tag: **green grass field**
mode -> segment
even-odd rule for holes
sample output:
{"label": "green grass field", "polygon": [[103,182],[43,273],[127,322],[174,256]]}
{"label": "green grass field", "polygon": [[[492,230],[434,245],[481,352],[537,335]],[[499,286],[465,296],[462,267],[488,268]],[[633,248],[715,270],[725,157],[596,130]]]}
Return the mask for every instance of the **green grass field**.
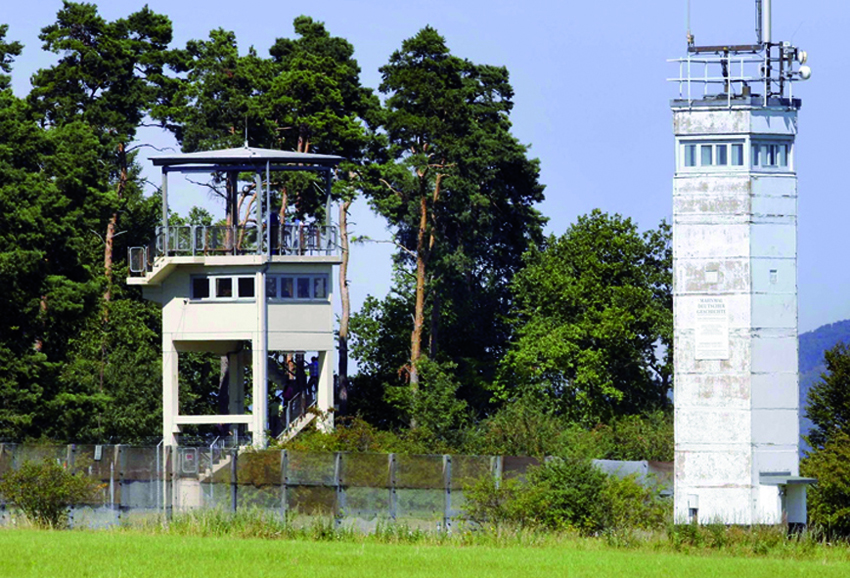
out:
{"label": "green grass field", "polygon": [[153,535],[135,532],[0,530],[0,576],[20,578],[33,577],[119,577],[123,578],[262,577],[403,577],[561,576],[590,578],[664,576],[743,578],[754,577],[775,578],[779,576],[830,578],[850,576],[850,564],[838,561],[759,558],[742,558],[614,549],[595,541],[582,541],[557,547],[409,545],[345,542],[323,542]]}

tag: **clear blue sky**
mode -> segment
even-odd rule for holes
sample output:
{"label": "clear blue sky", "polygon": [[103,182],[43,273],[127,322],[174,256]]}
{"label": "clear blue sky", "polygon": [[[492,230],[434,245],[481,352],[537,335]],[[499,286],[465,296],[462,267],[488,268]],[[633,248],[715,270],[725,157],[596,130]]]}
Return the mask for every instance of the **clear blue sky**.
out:
{"label": "clear blue sky", "polygon": [[[324,22],[332,35],[344,37],[354,45],[364,84],[375,88],[379,82],[378,69],[401,42],[429,23],[445,36],[452,52],[475,62],[507,66],[516,93],[513,120],[515,133],[541,161],[546,200],[540,208],[550,219],[548,231],[559,235],[579,216],[597,207],[634,218],[642,229],[655,226],[661,219],[670,219],[673,164],[670,101],[677,88],[664,80],[678,72],[666,59],[684,55],[687,0],[580,2],[432,0],[428,2],[325,1],[308,3],[264,0],[149,0],[150,8],[171,17],[179,46],[192,38],[205,38],[212,28],[234,29],[243,51],[252,45],[263,55],[277,37],[293,37],[292,20],[302,13]],[[850,2],[835,0],[806,3],[774,0],[774,40],[790,40],[809,52],[813,79],[796,87],[795,96],[802,97],[797,154],[799,185],[799,315],[801,332],[850,316],[850,244],[847,240],[850,199],[842,172],[849,166],[844,137],[834,142],[848,121],[843,111],[848,66],[844,39],[850,25]],[[10,24],[9,39],[22,41],[26,47],[14,70],[14,87],[19,96],[28,92],[31,73],[52,63],[55,57],[41,50],[37,31],[54,20],[62,0],[3,1],[0,22]],[[698,44],[753,42],[754,0],[691,0],[691,26]],[[368,293],[383,296],[389,287],[389,246],[355,247],[351,279],[355,308]],[[354,216],[358,234],[387,239],[382,222],[370,216],[362,203]],[[127,15],[145,4],[134,0],[99,2],[102,16],[112,19]],[[205,202],[201,192],[176,206],[177,210]],[[141,138],[160,144],[169,142],[164,136],[148,130]]]}

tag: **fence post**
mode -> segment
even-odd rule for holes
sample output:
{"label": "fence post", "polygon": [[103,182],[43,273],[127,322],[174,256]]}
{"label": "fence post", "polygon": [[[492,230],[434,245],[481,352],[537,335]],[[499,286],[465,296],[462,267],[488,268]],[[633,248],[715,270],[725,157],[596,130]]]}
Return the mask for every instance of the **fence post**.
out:
{"label": "fence post", "polygon": [[335,499],[335,517],[334,524],[337,529],[341,526],[346,505],[345,502],[345,494],[341,469],[342,469],[342,452],[335,452],[334,471]]}
{"label": "fence post", "polygon": [[117,511],[117,524],[120,525],[121,521],[122,502],[124,501],[123,490],[124,492],[124,482],[127,456],[125,449],[120,443],[117,447],[119,468],[118,477],[118,500],[116,505]]}
{"label": "fence post", "polygon": [[452,459],[451,455],[443,455],[443,471],[444,493],[444,502],[443,525],[444,530],[447,534],[451,532],[451,491],[452,469]]}
{"label": "fence post", "polygon": [[[76,444],[69,444],[67,447],[66,464],[66,468],[73,473],[75,461]],[[70,528],[74,528],[74,521],[75,505],[71,504],[69,508],[68,517],[68,523]]]}
{"label": "fence post", "polygon": [[397,504],[396,481],[396,460],[395,453],[389,453],[388,456],[389,497],[390,519],[395,522],[397,515]]}
{"label": "fence post", "polygon": [[238,495],[237,478],[237,469],[238,447],[232,450],[231,469],[230,483],[231,489],[231,512],[235,513],[237,510],[237,499]]}
{"label": "fence post", "polygon": [[496,490],[500,489],[502,479],[503,465],[503,456],[491,456],[491,471],[494,479],[494,483]]}
{"label": "fence post", "polygon": [[289,461],[288,450],[281,450],[281,513],[283,521],[287,523],[288,515],[288,487],[289,477],[288,473]]}
{"label": "fence post", "polygon": [[174,475],[175,461],[174,457],[176,446],[168,445],[164,445],[163,474],[164,482],[163,493],[164,505],[166,517],[166,521],[170,521],[173,516]]}

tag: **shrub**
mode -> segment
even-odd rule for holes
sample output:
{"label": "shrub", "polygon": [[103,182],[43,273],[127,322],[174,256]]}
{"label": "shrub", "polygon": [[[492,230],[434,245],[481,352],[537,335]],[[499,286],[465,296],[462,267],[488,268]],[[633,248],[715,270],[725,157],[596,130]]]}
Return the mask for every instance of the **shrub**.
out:
{"label": "shrub", "polygon": [[0,483],[0,492],[6,500],[18,506],[33,524],[40,527],[62,528],[67,526],[67,510],[71,505],[88,503],[92,500],[98,487],[97,483],[88,478],[82,473],[73,474],[58,463],[49,459],[39,462],[26,462],[16,471],[9,471]]}
{"label": "shrub", "polygon": [[597,534],[602,532],[660,528],[671,518],[671,504],[657,496],[654,489],[642,486],[635,476],[621,478],[610,476],[593,466],[589,460],[575,459],[556,459],[529,471],[527,484],[521,484],[515,480],[506,480],[499,486],[490,478],[480,480],[465,492],[466,501],[465,512],[470,519],[478,523],[486,523],[498,528],[504,524],[549,530],[574,530],[586,535]]}
{"label": "shrub", "polygon": [[817,483],[809,487],[807,493],[810,524],[822,530],[828,537],[850,537],[850,436],[841,432],[833,434],[833,439],[820,448],[809,454],[801,463],[801,474],[817,478]]}

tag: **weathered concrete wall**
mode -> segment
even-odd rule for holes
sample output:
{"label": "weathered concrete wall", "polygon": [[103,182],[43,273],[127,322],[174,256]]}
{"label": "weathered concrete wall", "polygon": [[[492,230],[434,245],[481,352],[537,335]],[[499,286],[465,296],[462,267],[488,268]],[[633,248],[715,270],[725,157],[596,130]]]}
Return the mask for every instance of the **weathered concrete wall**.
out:
{"label": "weathered concrete wall", "polygon": [[[675,421],[676,435],[675,478],[675,507],[678,520],[687,520],[693,503],[698,503],[699,522],[750,523],[775,523],[781,519],[781,502],[775,486],[760,486],[759,473],[782,472],[797,476],[798,418],[796,244],[797,186],[792,160],[787,167],[751,167],[750,154],[752,140],[776,139],[791,144],[797,131],[796,110],[739,107],[730,110],[721,105],[673,109],[677,165],[673,191]],[[744,166],[684,167],[683,144],[735,143],[744,145]]]}

